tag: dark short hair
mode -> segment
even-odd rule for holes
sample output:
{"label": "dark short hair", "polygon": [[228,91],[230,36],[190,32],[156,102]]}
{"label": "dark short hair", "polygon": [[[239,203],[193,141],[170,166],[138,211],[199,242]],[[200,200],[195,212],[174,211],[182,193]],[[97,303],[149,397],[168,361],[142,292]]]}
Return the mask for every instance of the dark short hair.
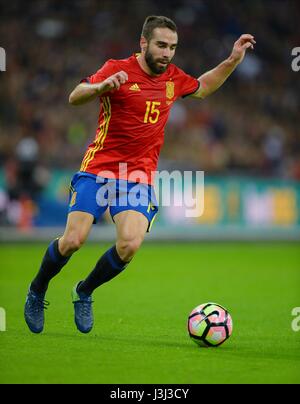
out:
{"label": "dark short hair", "polygon": [[153,33],[154,28],[167,28],[171,30],[172,31],[177,33],[177,27],[175,23],[170,18],[163,16],[158,16],[152,15],[147,17],[143,25],[142,31],[141,35],[148,41],[150,41],[152,37]]}

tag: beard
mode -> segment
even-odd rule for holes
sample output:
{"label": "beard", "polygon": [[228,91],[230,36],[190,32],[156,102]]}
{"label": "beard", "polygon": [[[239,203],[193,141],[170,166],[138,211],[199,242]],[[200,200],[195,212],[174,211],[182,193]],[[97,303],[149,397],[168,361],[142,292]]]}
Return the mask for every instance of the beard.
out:
{"label": "beard", "polygon": [[[159,59],[154,59],[153,55],[151,53],[148,48],[147,48],[145,52],[145,60],[147,64],[151,71],[155,74],[160,74],[164,73],[167,69],[170,63],[170,61],[169,60]],[[159,65],[159,62],[168,63],[165,65]]]}

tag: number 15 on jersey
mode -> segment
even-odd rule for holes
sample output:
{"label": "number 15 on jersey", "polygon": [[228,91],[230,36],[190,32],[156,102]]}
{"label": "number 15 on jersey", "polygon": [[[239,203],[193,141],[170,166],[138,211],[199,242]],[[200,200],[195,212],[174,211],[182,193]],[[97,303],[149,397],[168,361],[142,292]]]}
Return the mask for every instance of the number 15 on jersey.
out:
{"label": "number 15 on jersey", "polygon": [[146,112],[144,118],[144,123],[148,123],[155,124],[158,120],[160,112],[158,108],[156,107],[160,106],[161,102],[150,101],[146,101]]}

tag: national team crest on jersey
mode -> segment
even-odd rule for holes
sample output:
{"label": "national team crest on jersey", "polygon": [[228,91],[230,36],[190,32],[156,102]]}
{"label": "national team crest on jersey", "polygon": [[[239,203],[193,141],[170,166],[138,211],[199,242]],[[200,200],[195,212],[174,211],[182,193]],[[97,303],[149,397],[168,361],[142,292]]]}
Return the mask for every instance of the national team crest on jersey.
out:
{"label": "national team crest on jersey", "polygon": [[174,96],[174,86],[175,88],[174,82],[170,81],[166,82],[166,96],[168,99],[172,99]]}

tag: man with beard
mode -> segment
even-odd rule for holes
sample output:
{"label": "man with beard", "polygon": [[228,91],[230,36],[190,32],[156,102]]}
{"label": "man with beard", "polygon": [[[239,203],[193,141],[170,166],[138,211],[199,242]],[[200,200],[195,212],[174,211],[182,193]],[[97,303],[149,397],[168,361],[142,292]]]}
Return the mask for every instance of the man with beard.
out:
{"label": "man with beard", "polygon": [[196,79],[185,73],[171,62],[175,54],[178,41],[176,24],[165,16],[148,16],[144,23],[140,40],[141,52],[123,60],[109,60],[94,74],[82,80],[70,95],[69,102],[73,105],[80,105],[99,97],[100,101],[99,123],[94,141],[88,146],[79,171],[75,174],[71,183],[68,219],[64,235],[50,243],[44,257],[39,271],[31,283],[27,296],[25,307],[25,319],[31,331],[37,333],[42,332],[44,325],[44,308],[47,303],[44,299],[50,280],[58,273],[71,257],[84,243],[92,226],[108,208],[116,226],[117,236],[115,245],[105,252],[87,278],[77,283],[72,290],[76,325],[79,331],[86,333],[92,329],[93,324],[92,301],[92,293],[97,287],[113,278],[125,269],[139,248],[146,233],[150,228],[158,209],[153,187],[153,175],[156,169],[170,108],[177,98],[189,96],[202,99],[220,87],[244,57],[246,50],[253,47],[255,41],[252,35],[244,34],[234,44],[231,55],[219,65]]}

